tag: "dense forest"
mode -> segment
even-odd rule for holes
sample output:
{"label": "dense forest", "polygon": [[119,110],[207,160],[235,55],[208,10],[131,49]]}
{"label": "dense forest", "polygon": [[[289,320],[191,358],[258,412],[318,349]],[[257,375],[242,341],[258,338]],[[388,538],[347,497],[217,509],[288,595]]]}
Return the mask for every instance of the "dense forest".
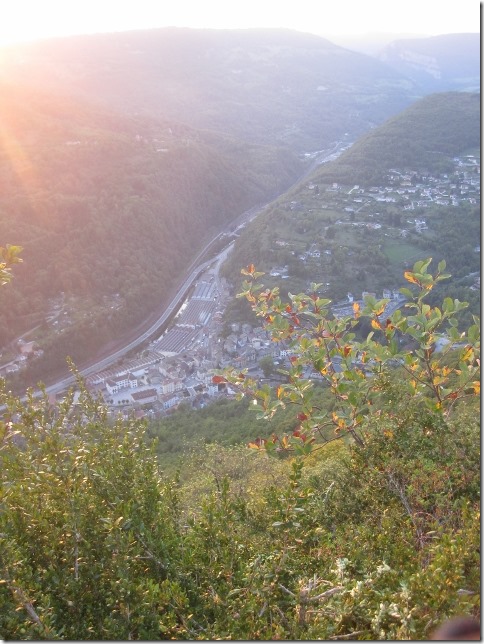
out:
{"label": "dense forest", "polygon": [[[254,425],[251,448],[194,443],[174,473],[164,473],[142,420],[108,420],[107,409],[78,382],[80,397],[75,400],[73,391],[54,407],[47,398],[19,400],[3,388],[0,400],[6,411],[0,426],[0,635],[5,639],[70,640],[231,639],[358,640],[427,640],[438,626],[454,615],[479,615],[480,579],[479,320],[467,328],[458,327],[455,316],[466,304],[446,297],[437,308],[425,303],[434,286],[447,278],[443,261],[431,273],[428,259],[406,272],[408,307],[383,321],[380,302],[370,297],[364,308],[336,322],[328,313],[328,302],[311,291],[282,300],[276,289],[264,289],[253,266],[245,270],[244,294],[276,340],[289,340],[294,351],[286,383],[273,393],[235,371],[216,376],[256,402],[252,408],[266,429]],[[322,405],[312,382],[300,375],[307,364],[319,372],[329,397]],[[357,342],[351,331],[359,316],[368,317],[376,335]],[[443,334],[450,340],[442,353],[432,351],[433,343]],[[297,425],[278,424],[279,411],[291,413]]]}
{"label": "dense forest", "polygon": [[[4,86],[0,103],[2,127],[0,222],[0,238],[23,247],[24,264],[19,267],[15,289],[5,289],[0,317],[0,346],[43,322],[49,311],[49,301],[63,292],[65,300],[74,300],[75,315],[60,337],[46,332],[39,344],[45,351],[45,358],[38,363],[39,374],[65,367],[66,354],[78,361],[138,323],[167,300],[184,271],[207,242],[246,209],[290,185],[304,166],[295,156],[275,148],[247,144],[214,134],[196,132],[185,126],[143,118],[129,118],[60,97]],[[122,305],[113,311],[106,305],[116,294],[120,294]]]}

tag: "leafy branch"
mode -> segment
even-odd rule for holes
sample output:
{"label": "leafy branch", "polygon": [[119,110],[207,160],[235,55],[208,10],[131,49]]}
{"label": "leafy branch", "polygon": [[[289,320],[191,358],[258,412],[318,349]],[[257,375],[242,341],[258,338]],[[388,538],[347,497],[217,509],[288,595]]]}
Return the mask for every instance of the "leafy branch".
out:
{"label": "leafy branch", "polygon": [[[269,333],[273,342],[285,344],[289,352],[289,367],[279,372],[287,379],[274,390],[267,385],[259,387],[256,379],[247,376],[247,372],[228,369],[213,378],[214,383],[231,383],[241,396],[250,396],[259,418],[271,419],[279,411],[290,405],[296,405],[299,424],[293,434],[253,440],[248,446],[272,453],[290,452],[303,457],[310,454],[319,444],[346,437],[362,448],[365,442],[362,426],[369,416],[381,413],[379,402],[382,377],[394,372],[400,375],[407,394],[418,399],[429,408],[446,417],[458,401],[467,396],[479,396],[480,350],[480,336],[478,320],[465,331],[458,331],[457,314],[467,307],[467,303],[446,297],[441,308],[431,306],[424,300],[437,283],[450,277],[445,272],[445,261],[440,262],[434,276],[429,270],[432,259],[415,262],[413,271],[405,271],[404,276],[410,287],[401,288],[403,312],[400,307],[390,314],[386,313],[389,300],[368,297],[362,308],[357,302],[353,306],[353,315],[335,316],[330,307],[331,301],[317,296],[319,284],[312,284],[309,293],[289,294],[289,302],[282,302],[278,288],[266,289],[258,282],[262,274],[252,265],[241,271],[246,277],[239,297],[245,297]],[[330,390],[334,403],[332,410],[323,410],[313,404],[314,383],[312,376],[316,376]],[[372,330],[362,342],[356,339],[355,330],[361,318],[369,319]],[[333,431],[332,437],[327,431],[330,427]]]}

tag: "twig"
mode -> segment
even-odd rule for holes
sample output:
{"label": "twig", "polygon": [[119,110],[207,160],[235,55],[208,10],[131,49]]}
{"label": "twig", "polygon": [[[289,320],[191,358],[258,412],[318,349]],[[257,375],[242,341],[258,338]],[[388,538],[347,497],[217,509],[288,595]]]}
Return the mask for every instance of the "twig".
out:
{"label": "twig", "polygon": [[79,544],[80,536],[78,532],[76,530],[75,535],[74,560],[74,575],[76,582],[79,578],[79,563],[78,559],[79,551]]}
{"label": "twig", "polygon": [[395,479],[392,473],[387,473],[387,479],[389,483],[389,487],[395,492],[400,499],[404,507],[416,530],[418,539],[421,545],[422,539],[422,532],[417,524],[415,520],[415,513],[411,507],[409,502],[402,488]]}
{"label": "twig", "polygon": [[263,606],[258,615],[259,618],[262,617],[268,606],[267,601],[266,601]]}
{"label": "twig", "polygon": [[333,588],[329,589],[322,593],[314,597],[309,598],[307,599],[307,603],[312,602],[321,601],[320,600],[329,598],[331,596],[343,590],[345,588],[342,586],[338,586]]}
{"label": "twig", "polygon": [[366,632],[362,630],[359,631],[354,631],[354,632],[342,635],[332,636],[327,639],[333,640],[336,640],[348,638],[352,638],[356,635]]}
{"label": "twig", "polygon": [[33,607],[32,603],[28,601],[23,591],[19,588],[11,583],[7,581],[9,587],[11,591],[14,596],[22,605],[32,620],[47,633],[50,631],[43,624],[40,618],[37,614]]}
{"label": "twig", "polygon": [[297,596],[296,595],[281,584],[279,583],[278,585],[282,590],[288,594],[293,597]]}
{"label": "twig", "polygon": [[289,627],[289,625],[288,621],[285,616],[282,610],[276,605],[273,608],[278,612],[280,616],[282,621],[287,628]]}
{"label": "twig", "polygon": [[328,598],[344,589],[344,586],[337,586],[327,590],[313,597],[308,597],[309,593],[315,586],[317,582],[310,581],[308,586],[301,589],[299,597],[299,603],[298,618],[299,626],[303,627],[306,623],[307,606],[311,603],[314,603]]}

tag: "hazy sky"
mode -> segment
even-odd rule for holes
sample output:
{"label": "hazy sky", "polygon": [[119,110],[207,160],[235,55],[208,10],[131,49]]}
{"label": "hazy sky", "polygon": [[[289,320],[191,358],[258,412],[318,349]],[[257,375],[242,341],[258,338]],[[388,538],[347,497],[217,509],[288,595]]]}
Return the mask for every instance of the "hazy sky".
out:
{"label": "hazy sky", "polygon": [[406,33],[432,35],[447,33],[480,32],[480,15],[481,3],[477,0],[237,0],[0,0],[0,44],[33,39],[82,33],[108,32],[169,26],[201,28],[250,28],[255,27],[288,28],[325,36],[349,34],[354,35],[369,33]]}

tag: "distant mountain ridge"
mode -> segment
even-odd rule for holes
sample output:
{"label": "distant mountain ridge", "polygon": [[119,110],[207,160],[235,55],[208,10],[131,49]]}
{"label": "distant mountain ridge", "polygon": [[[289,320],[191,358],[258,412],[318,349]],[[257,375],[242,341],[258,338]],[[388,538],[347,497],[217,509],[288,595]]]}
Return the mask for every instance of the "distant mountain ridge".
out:
{"label": "distant mountain ridge", "polygon": [[49,91],[64,92],[131,114],[140,114],[177,120],[196,128],[209,129],[257,143],[276,144],[300,151],[320,149],[346,134],[353,139],[403,109],[415,99],[416,89],[413,83],[376,59],[344,49],[321,37],[288,30],[202,30],[166,28],[58,39],[5,49],[0,66],[0,77],[43,87]]}
{"label": "distant mountain ridge", "polygon": [[[239,269],[250,263],[265,274],[264,285],[269,288],[277,286],[283,294],[300,292],[311,283],[321,284],[323,293],[334,302],[343,301],[348,292],[377,292],[381,288],[397,287],[400,276],[396,267],[405,268],[418,259],[433,257],[436,262],[445,258],[450,273],[466,288],[463,294],[459,286],[443,286],[446,295],[470,302],[473,315],[479,311],[478,295],[469,287],[479,268],[480,192],[479,188],[480,134],[480,99],[476,93],[448,92],[425,97],[363,137],[336,159],[318,167],[308,178],[268,207],[240,236],[224,268],[225,275],[241,290],[243,278]],[[230,312],[232,321],[243,314],[238,299]],[[427,227],[423,233],[416,224],[420,218]]]}
{"label": "distant mountain ridge", "polygon": [[0,78],[95,102],[120,112],[178,121],[195,128],[209,129],[257,143],[285,146],[300,152],[321,149],[347,134],[353,140],[400,111],[422,96],[439,91],[478,90],[480,85],[480,34],[452,34],[427,38],[411,38],[392,41],[375,57],[339,46],[324,38],[310,34],[278,29],[210,30],[163,28],[55,39],[2,48]]}
{"label": "distant mountain ridge", "polygon": [[407,77],[426,92],[438,92],[451,90],[480,91],[480,34],[474,33],[441,35],[427,38],[405,39],[397,40],[387,45],[378,55],[378,59],[389,65],[399,73]]}

